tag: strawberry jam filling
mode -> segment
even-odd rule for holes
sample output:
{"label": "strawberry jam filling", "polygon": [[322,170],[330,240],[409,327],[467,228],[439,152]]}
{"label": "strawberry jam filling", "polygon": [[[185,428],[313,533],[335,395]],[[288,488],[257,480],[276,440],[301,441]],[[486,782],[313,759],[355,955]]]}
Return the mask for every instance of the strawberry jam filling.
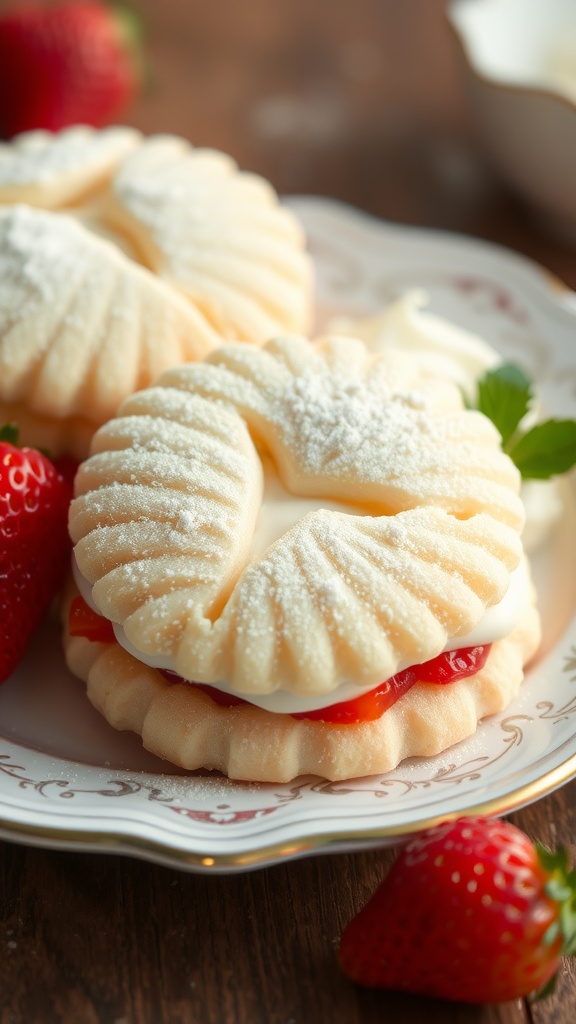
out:
{"label": "strawberry jam filling", "polygon": [[[401,697],[419,681],[438,685],[446,685],[479,672],[486,662],[491,645],[485,644],[442,653],[436,657],[422,664],[409,667],[381,683],[372,690],[356,698],[311,711],[290,713],[292,718],[338,725],[356,724],[378,719]],[[109,643],[114,640],[113,624],[93,611],[80,596],[72,602],[69,619],[69,631],[72,636],[83,636],[92,641]],[[224,692],[215,687],[200,683],[189,683],[204,692],[217,704],[224,707],[235,707],[249,702],[238,696]],[[157,669],[168,682],[189,682],[170,670]]]}
{"label": "strawberry jam filling", "polygon": [[112,624],[109,620],[99,615],[87,604],[81,596],[76,596],[71,603],[69,612],[68,631],[71,636],[81,636],[92,642],[111,643],[115,641],[115,636]]}
{"label": "strawberry jam filling", "polygon": [[320,709],[303,713],[293,713],[291,717],[334,724],[354,724],[378,719],[401,697],[418,682],[426,682],[438,685],[445,685],[478,672],[485,664],[491,645],[487,644],[443,653],[423,664],[412,666],[398,673],[380,684],[374,689],[356,698]]}
{"label": "strawberry jam filling", "polygon": [[[408,668],[383,682],[372,690],[354,699],[311,711],[290,713],[290,717],[297,719],[315,721],[338,725],[356,724],[378,719],[417,682],[426,682],[438,685],[445,685],[478,672],[485,664],[491,645],[486,644],[443,653],[428,662]],[[221,706],[230,707],[248,703],[242,698],[219,690],[207,684],[193,683],[210,696],[213,701]],[[185,681],[175,674],[166,670],[158,670],[170,681]]]}

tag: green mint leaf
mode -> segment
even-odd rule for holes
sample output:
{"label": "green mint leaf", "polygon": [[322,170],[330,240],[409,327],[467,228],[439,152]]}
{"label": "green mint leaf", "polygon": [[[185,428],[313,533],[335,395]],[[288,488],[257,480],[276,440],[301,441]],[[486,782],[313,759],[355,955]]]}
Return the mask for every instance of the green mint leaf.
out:
{"label": "green mint leaf", "polygon": [[522,436],[507,450],[520,472],[523,479],[548,479],[552,476],[565,473],[576,464],[576,420],[565,420],[551,419],[535,426]]}
{"label": "green mint leaf", "polygon": [[530,378],[520,367],[510,363],[504,363],[487,372],[478,385],[478,407],[495,425],[501,434],[503,447],[507,444],[521,421],[528,411],[533,394]]}

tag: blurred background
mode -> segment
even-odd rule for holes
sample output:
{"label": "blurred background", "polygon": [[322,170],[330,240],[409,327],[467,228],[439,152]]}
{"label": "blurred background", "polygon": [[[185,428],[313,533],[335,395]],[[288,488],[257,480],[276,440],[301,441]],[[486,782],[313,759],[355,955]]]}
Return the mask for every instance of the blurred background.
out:
{"label": "blurred background", "polygon": [[[458,43],[446,16],[447,0],[293,0],[283,4],[262,0],[168,0],[136,0],[129,6],[141,21],[146,68],[144,87],[118,119],[149,132],[175,132],[199,145],[220,148],[231,154],[242,167],[265,175],[280,193],[312,193],[335,197],[392,221],[456,230],[500,241],[530,255],[534,250],[534,222],[522,202],[514,198],[488,163],[471,124]],[[538,257],[561,276],[572,246],[547,243],[547,230],[538,227]],[[0,110],[14,100],[6,83],[0,93]],[[0,13],[31,5],[0,0]]]}
{"label": "blurred background", "polygon": [[358,204],[387,218],[424,222],[449,217],[458,189],[482,186],[482,176],[469,152],[465,101],[461,90],[454,42],[444,17],[445,0],[342,0],[292,0],[288,5],[252,0],[240,4],[225,0],[208,4],[199,0],[172,0],[167,9],[153,0],[144,0],[137,5],[146,27],[151,73],[150,90],[132,109],[133,122],[147,131],[167,130],[182,133],[197,143],[227,149],[244,166],[267,175],[281,193],[316,191]]}

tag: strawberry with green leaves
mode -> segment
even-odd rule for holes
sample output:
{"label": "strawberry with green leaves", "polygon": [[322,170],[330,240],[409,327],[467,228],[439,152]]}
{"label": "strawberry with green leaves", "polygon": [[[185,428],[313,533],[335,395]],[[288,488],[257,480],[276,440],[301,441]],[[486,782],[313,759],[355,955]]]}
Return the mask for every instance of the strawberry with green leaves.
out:
{"label": "strawberry with green leaves", "polygon": [[389,873],[363,910],[352,920],[342,935],[339,951],[340,966],[353,981],[372,987],[402,990],[423,995],[471,1003],[494,1003],[551,990],[562,956],[576,952],[576,871],[569,871],[565,851],[553,854],[532,843],[524,833],[505,821],[476,817],[466,817],[428,829],[403,848]]}
{"label": "strawberry with green leaves", "polygon": [[61,584],[70,560],[70,544],[67,528],[68,510],[72,494],[71,484],[45,455],[33,449],[16,447],[16,431],[11,427],[0,430],[0,682],[4,681],[19,663],[35,630]]}
{"label": "strawberry with green leaves", "polygon": [[114,120],[135,96],[140,80],[140,63],[133,18],[123,8],[114,8],[94,0],[62,0],[53,4],[31,3],[24,6],[16,5],[0,15],[0,137],[8,138],[20,132],[40,128],[55,131],[77,123],[100,127]]}

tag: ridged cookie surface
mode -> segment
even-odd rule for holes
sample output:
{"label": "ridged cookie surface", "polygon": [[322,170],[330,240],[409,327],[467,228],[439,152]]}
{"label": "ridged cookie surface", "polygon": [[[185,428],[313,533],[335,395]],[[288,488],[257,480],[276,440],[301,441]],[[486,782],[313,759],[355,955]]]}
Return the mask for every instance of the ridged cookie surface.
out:
{"label": "ridged cookie surface", "polygon": [[[282,688],[298,694],[328,694],[344,680],[374,686],[403,666],[430,660],[452,639],[467,634],[506,593],[511,572],[520,562],[522,513],[517,470],[502,452],[496,429],[481,415],[464,409],[457,389],[421,379],[410,357],[371,355],[359,341],[329,338],[314,344],[291,337],[258,349],[234,344],[215,351],[206,361],[165,373],[156,386],[126,399],[119,416],[96,433],[90,458],[79,470],[70,521],[77,563],[99,610],[122,627],[128,644],[145,658],[158,658],[189,681],[225,682],[240,693],[266,694]],[[252,555],[254,534],[259,529],[266,459],[271,459],[289,495],[318,499],[318,508],[298,519],[260,554]],[[343,510],[321,507],[326,500],[342,503]]]}
{"label": "ridged cookie surface", "polygon": [[303,331],[309,327],[311,279],[310,263],[304,253],[304,233],[291,213],[279,206],[273,187],[261,177],[239,171],[233,159],[217,151],[194,148],[184,140],[173,136],[151,136],[125,160],[114,178],[103,211],[103,219],[129,238],[144,263],[195,303],[223,338],[262,342],[281,330]]}
{"label": "ridged cookie surface", "polygon": [[93,430],[116,411],[119,400],[135,389],[144,387],[165,367],[203,357],[209,349],[231,338],[258,344],[283,331],[307,329],[311,315],[312,273],[302,228],[265,180],[240,170],[231,158],[219,152],[193,148],[185,139],[161,135],[146,138],[133,128],[94,129],[78,126],[55,134],[43,131],[25,133],[0,146],[0,363],[9,376],[0,380],[0,414],[20,422],[23,442],[84,458]]}
{"label": "ridged cookie surface", "polygon": [[4,415],[17,414],[17,403],[22,403],[31,414],[63,420],[79,417],[92,424],[92,430],[115,413],[121,400],[138,388],[147,386],[162,370],[176,363],[204,357],[220,340],[203,317],[186,301],[146,269],[134,263],[112,244],[91,234],[72,217],[19,205],[0,207],[0,399],[4,404]]}
{"label": "ridged cookie surface", "polygon": [[22,202],[47,209],[61,208],[86,199],[105,186],[124,157],[142,141],[142,134],[133,128],[113,127],[98,131],[87,126],[74,126],[57,133],[39,130],[22,133],[7,143],[0,142],[0,203],[13,203]]}

